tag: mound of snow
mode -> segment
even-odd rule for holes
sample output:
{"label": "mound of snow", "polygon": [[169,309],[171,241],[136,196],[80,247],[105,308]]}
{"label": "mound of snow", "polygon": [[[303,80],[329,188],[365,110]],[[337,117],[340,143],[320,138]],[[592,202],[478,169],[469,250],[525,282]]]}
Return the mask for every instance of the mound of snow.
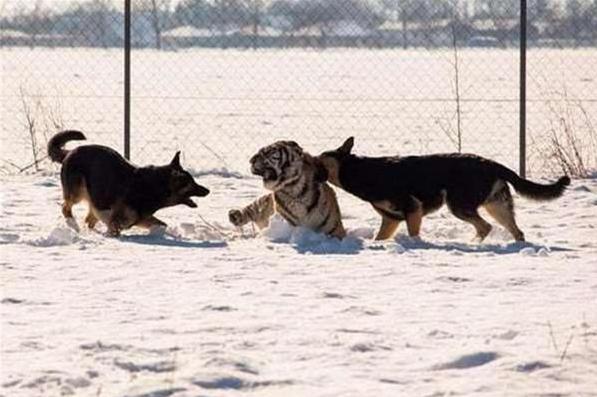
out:
{"label": "mound of snow", "polygon": [[549,252],[547,248],[543,247],[538,248],[530,246],[528,247],[522,248],[519,252],[521,255],[526,256],[539,256],[544,257],[549,255]]}
{"label": "mound of snow", "polygon": [[325,254],[355,254],[362,250],[364,245],[362,239],[349,234],[342,240],[319,233],[303,227],[294,227],[278,216],[274,216],[271,220],[269,227],[261,232],[261,234],[273,242],[280,243],[288,243],[293,245],[298,252],[302,253]]}
{"label": "mound of snow", "polygon": [[40,247],[64,246],[74,244],[81,240],[77,233],[72,229],[65,226],[56,227],[51,230],[47,236],[40,237],[29,242],[30,245]]}

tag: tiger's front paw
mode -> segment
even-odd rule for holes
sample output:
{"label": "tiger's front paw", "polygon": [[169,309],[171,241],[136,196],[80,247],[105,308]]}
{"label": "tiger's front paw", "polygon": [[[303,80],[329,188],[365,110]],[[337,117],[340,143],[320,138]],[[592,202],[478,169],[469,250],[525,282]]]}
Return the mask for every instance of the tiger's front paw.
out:
{"label": "tiger's front paw", "polygon": [[239,210],[234,209],[229,211],[229,220],[233,225],[237,226],[241,226],[245,223],[243,217],[242,212]]}

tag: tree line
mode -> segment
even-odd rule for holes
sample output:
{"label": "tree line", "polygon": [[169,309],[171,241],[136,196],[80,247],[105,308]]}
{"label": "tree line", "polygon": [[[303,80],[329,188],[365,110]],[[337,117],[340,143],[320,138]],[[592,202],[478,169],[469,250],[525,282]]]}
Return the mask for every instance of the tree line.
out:
{"label": "tree line", "polygon": [[[435,22],[448,20],[465,29],[472,21],[487,20],[486,33],[505,31],[513,28],[512,23],[519,15],[519,0],[181,0],[176,2],[171,0],[133,0],[133,36],[140,44],[162,48],[162,32],[181,26],[190,26],[211,31],[215,35],[238,29],[245,29],[256,36],[266,27],[274,28],[283,34],[292,35],[306,29],[319,29],[325,35],[325,28],[340,22],[348,22],[364,29],[374,31],[389,22],[395,27],[406,32],[414,26],[422,30],[433,28]],[[0,18],[0,29],[19,31],[32,36],[49,35],[71,35],[90,45],[117,46],[122,42],[122,13],[111,0],[91,0],[73,5],[59,12],[51,8],[51,0],[35,0],[34,6]],[[530,0],[527,5],[531,40],[541,32],[549,38],[571,40],[579,43],[588,40],[594,45],[597,34],[597,0]]]}

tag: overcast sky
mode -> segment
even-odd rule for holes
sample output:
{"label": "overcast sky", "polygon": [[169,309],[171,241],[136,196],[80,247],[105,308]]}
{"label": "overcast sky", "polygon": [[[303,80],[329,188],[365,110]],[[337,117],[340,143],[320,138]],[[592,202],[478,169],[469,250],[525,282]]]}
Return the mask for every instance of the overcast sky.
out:
{"label": "overcast sky", "polygon": [[[45,8],[51,8],[59,11],[64,9],[73,4],[89,2],[90,0],[0,0],[0,14],[7,15],[19,10],[29,10],[33,8],[38,1],[41,1]],[[111,0],[118,10],[123,8],[124,0]],[[181,0],[170,0],[172,7]],[[566,0],[554,0],[553,3],[564,2]]]}

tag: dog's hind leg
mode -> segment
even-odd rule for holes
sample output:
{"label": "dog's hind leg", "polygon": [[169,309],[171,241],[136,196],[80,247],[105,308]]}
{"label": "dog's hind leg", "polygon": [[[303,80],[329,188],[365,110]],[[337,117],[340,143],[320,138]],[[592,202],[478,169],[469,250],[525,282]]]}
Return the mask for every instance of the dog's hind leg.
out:
{"label": "dog's hind leg", "polygon": [[72,207],[75,203],[71,200],[65,198],[64,202],[62,205],[62,213],[65,218],[67,225],[74,230],[78,232],[80,231],[80,229],[72,213]]}
{"label": "dog's hind leg", "polygon": [[458,218],[473,225],[476,231],[476,235],[475,239],[480,242],[488,235],[492,228],[490,224],[481,217],[476,209],[472,210],[469,209],[455,208],[449,205],[451,212]]}
{"label": "dog's hind leg", "polygon": [[66,220],[67,225],[79,233],[80,229],[72,214],[72,207],[83,199],[85,196],[86,191],[83,179],[78,175],[67,172],[63,167],[61,174],[61,179],[63,195],[62,213]]}
{"label": "dog's hind leg", "polygon": [[66,198],[64,202],[62,205],[62,212],[63,216],[67,219],[69,218],[73,218],[72,209],[73,204],[74,204],[71,200],[67,199]]}
{"label": "dog's hind leg", "polygon": [[507,185],[503,184],[504,187],[491,196],[489,200],[482,205],[490,215],[501,225],[507,229],[516,241],[525,241],[524,233],[518,227],[515,220],[514,205],[512,196]]}
{"label": "dog's hind leg", "polygon": [[476,233],[474,240],[481,242],[488,235],[492,228],[493,227],[478,214],[478,207],[483,203],[478,201],[478,197],[474,195],[471,195],[471,191],[459,190],[447,191],[446,200],[447,206],[454,216],[474,226]]}

